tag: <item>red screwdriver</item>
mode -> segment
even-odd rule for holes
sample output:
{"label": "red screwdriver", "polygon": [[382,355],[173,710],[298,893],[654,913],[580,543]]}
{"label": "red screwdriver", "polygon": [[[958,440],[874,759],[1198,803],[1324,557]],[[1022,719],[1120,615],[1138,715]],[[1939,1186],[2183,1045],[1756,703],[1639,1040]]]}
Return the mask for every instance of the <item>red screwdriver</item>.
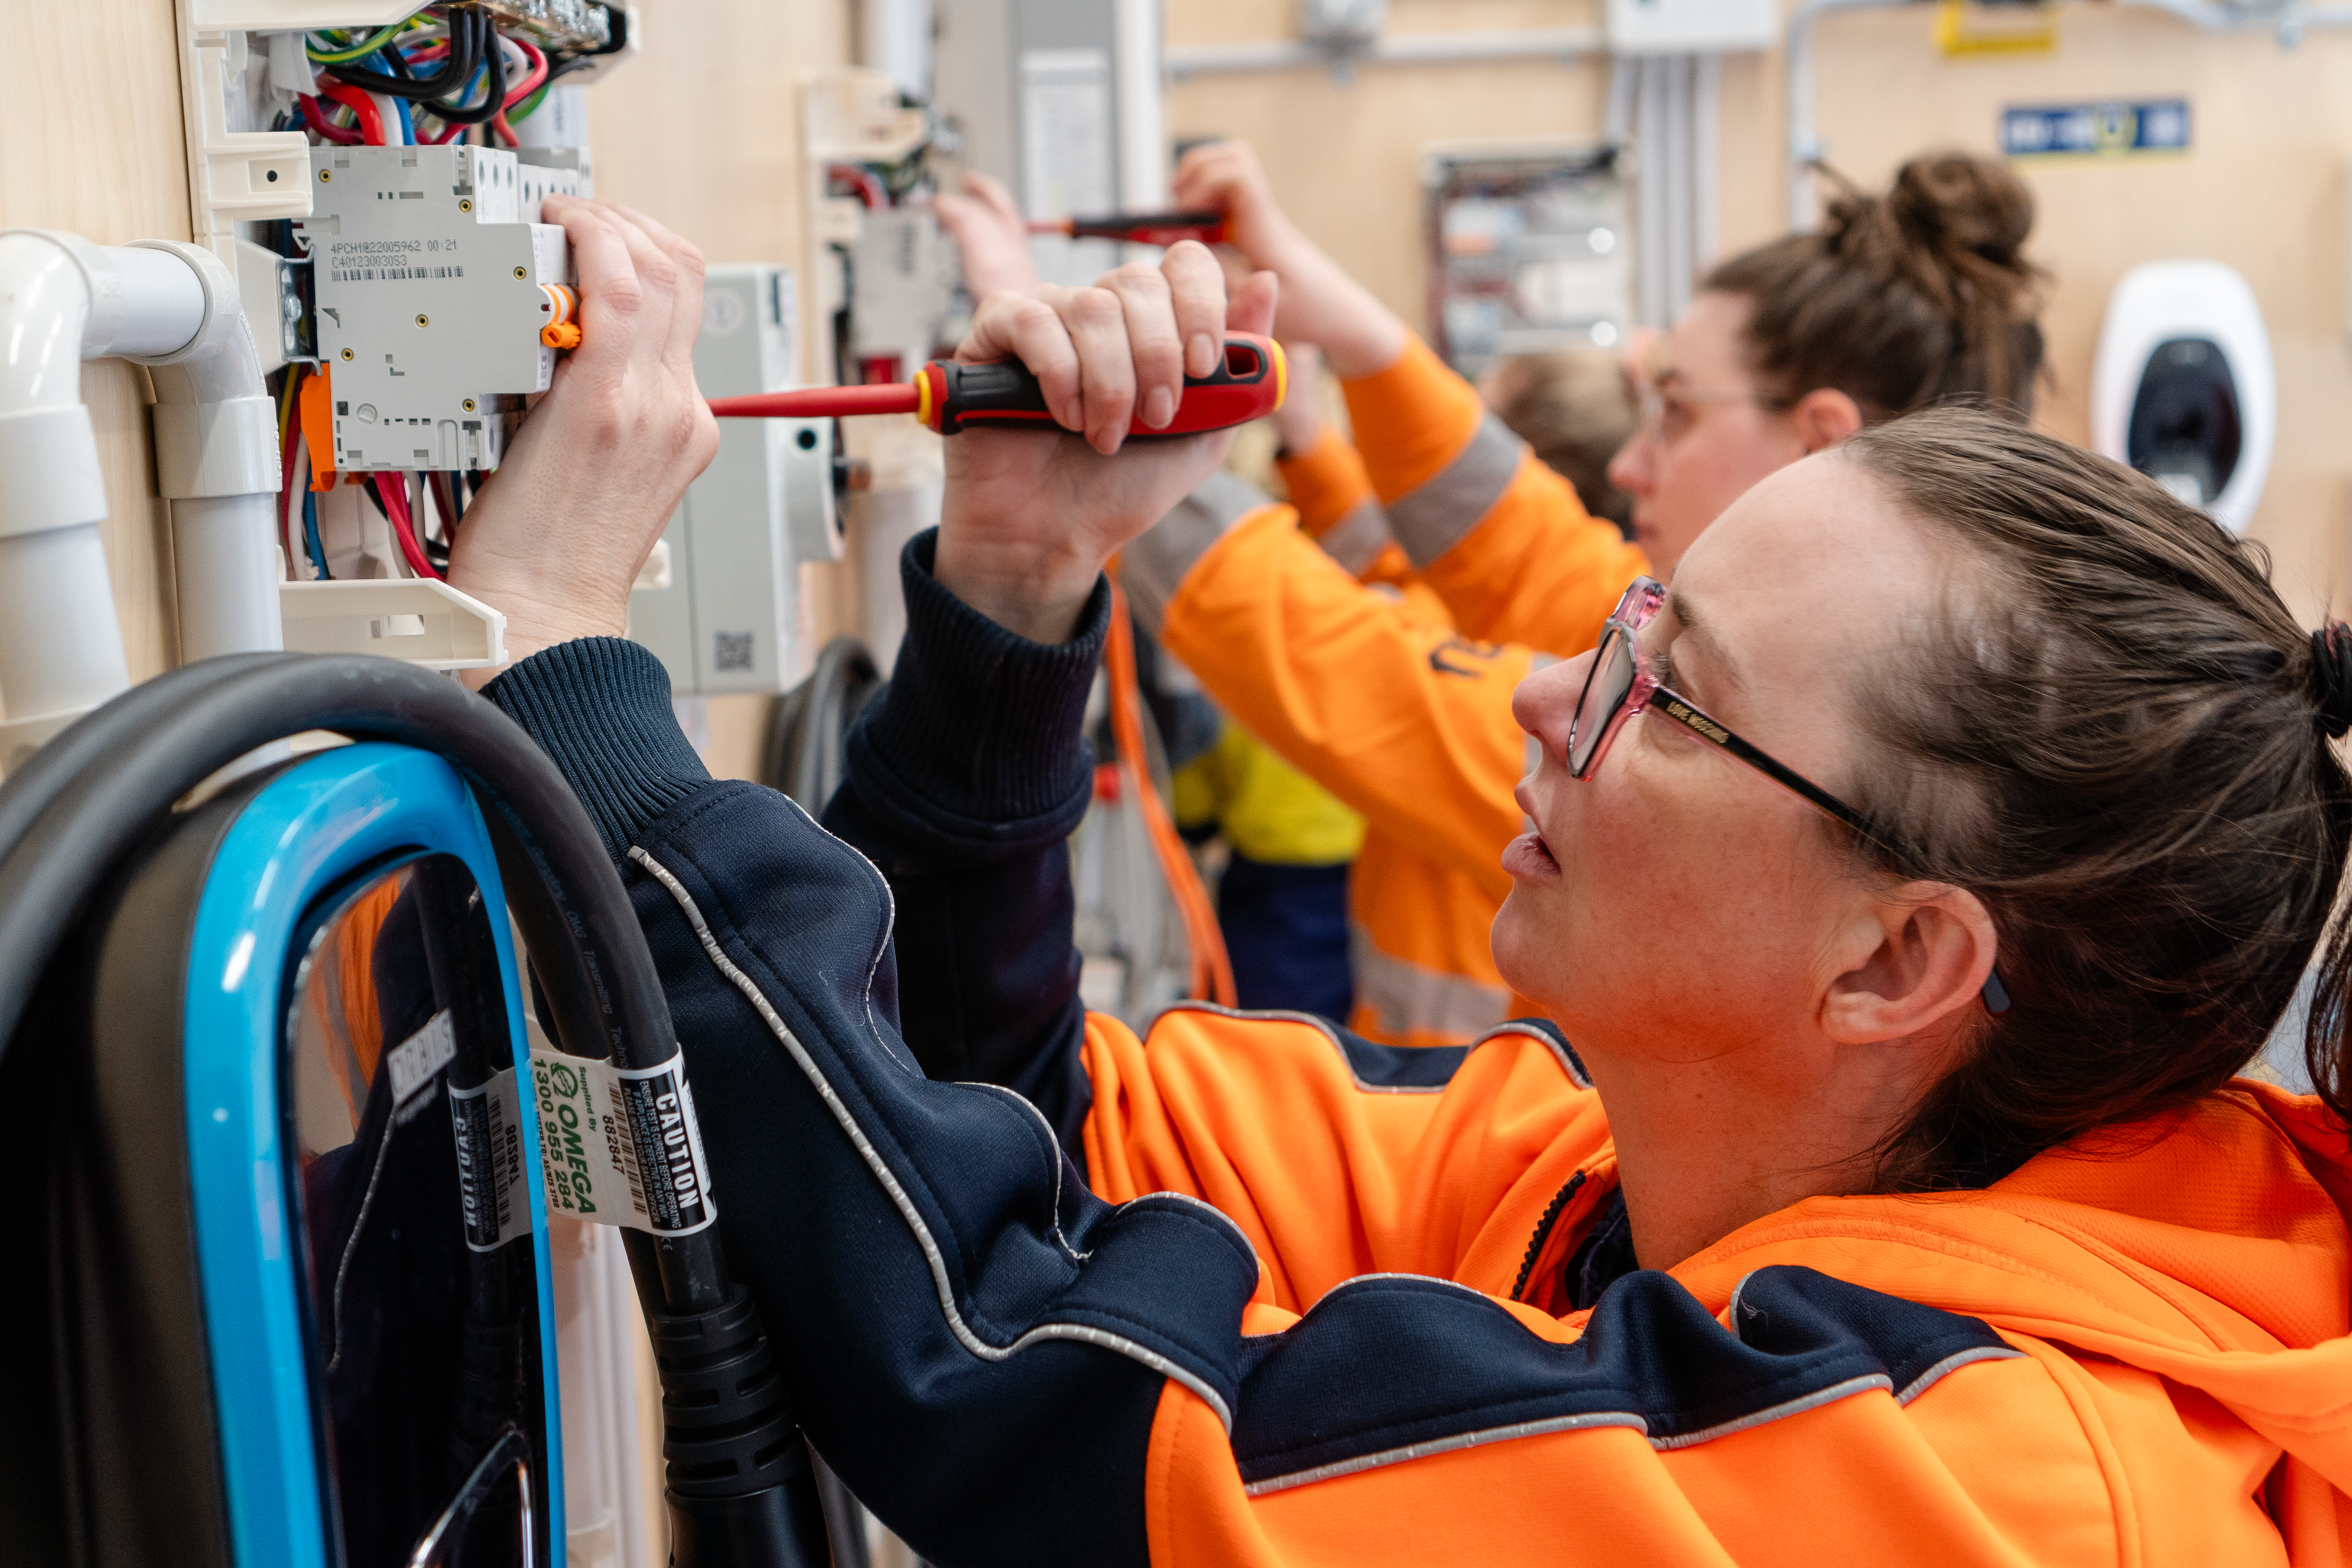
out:
{"label": "red screwdriver", "polygon": [[1213,210],[1185,210],[1158,213],[1129,214],[1032,221],[1028,225],[1029,233],[1062,235],[1076,238],[1098,238],[1167,247],[1187,238],[1214,245],[1228,237],[1225,214]]}
{"label": "red screwdriver", "polygon": [[[1058,429],[1036,377],[1016,360],[970,364],[933,361],[911,383],[824,387],[711,399],[709,408],[718,416],[819,417],[907,413],[942,436],[978,426]],[[1208,376],[1186,378],[1174,417],[1165,429],[1129,428],[1134,438],[1181,436],[1229,427],[1274,413],[1282,404],[1286,384],[1286,365],[1280,346],[1268,337],[1239,332],[1227,334],[1221,363]]]}

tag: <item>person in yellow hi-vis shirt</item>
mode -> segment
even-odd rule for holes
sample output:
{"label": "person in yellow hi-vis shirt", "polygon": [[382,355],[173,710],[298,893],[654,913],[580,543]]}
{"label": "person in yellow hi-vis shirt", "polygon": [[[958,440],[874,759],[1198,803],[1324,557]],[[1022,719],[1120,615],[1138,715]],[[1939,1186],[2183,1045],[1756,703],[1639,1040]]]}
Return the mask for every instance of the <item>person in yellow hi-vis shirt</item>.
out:
{"label": "person in yellow hi-vis shirt", "polygon": [[1725,508],[1763,477],[1877,422],[1953,397],[1977,397],[2022,419],[2042,363],[2037,272],[2020,254],[2033,218],[2030,194],[2001,163],[1962,153],[1912,159],[1883,196],[1845,190],[1816,232],[1786,237],[1720,264],[1638,372],[1643,420],[1609,470],[1634,500],[1634,542],[1586,512],[1568,482],[1528,452],[1469,385],[1288,221],[1247,147],[1223,142],[1190,153],[1175,179],[1179,203],[1224,211],[1234,247],[1281,281],[1277,334],[1318,344],[1345,391],[1358,449],[1391,531],[1416,575],[1447,605],[1451,626],[1417,620],[1362,584],[1300,531],[1295,514],[1229,475],[1214,476],[1121,558],[1129,600],[1227,712],[1369,820],[1350,895],[1358,1031],[1380,1041],[1423,1046],[1461,1041],[1536,1008],[1508,991],[1488,949],[1487,931],[1508,885],[1496,856],[1523,826],[1513,791],[1531,763],[1510,696],[1529,673],[1590,648],[1628,582],[1646,571],[1664,574]]}

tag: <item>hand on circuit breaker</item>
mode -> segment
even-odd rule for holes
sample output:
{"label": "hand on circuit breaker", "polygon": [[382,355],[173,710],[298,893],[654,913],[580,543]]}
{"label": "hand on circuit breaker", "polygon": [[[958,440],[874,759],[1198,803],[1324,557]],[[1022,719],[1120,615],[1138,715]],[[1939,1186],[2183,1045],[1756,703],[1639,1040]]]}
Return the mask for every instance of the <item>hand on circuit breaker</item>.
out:
{"label": "hand on circuit breaker", "polygon": [[1245,142],[1221,142],[1192,149],[1180,163],[1172,183],[1173,203],[1181,208],[1216,210],[1226,214],[1231,246],[1254,268],[1274,272],[1280,279],[1281,305],[1274,331],[1286,343],[1295,340],[1320,346],[1334,373],[1348,380],[1373,374],[1393,363],[1407,342],[1407,329],[1389,310],[1300,231],[1281,207],[1254,152]]}
{"label": "hand on circuit breaker", "polygon": [[1034,641],[1055,644],[1068,637],[1107,559],[1154,523],[1224,459],[1234,429],[1120,447],[1135,409],[1141,427],[1163,427],[1173,418],[1183,376],[1213,371],[1225,329],[1264,333],[1275,314],[1277,284],[1270,274],[1254,276],[1228,300],[1223,269],[1204,247],[1188,240],[1169,248],[1159,266],[1130,263],[1083,289],[1049,286],[988,296],[956,357],[966,363],[1018,358],[1037,376],[1060,425],[1079,438],[1041,439],[1034,430],[971,428],[946,444],[946,486],[934,572],[942,584],[996,622]]}
{"label": "hand on circuit breaker", "polygon": [[[551,386],[522,423],[501,464],[467,510],[451,554],[450,584],[507,615],[506,648],[514,659],[571,637],[624,635],[630,585],[692,480],[708,466],[718,447],[717,426],[695,384],[692,353],[701,321],[704,263],[698,248],[644,215],[609,204],[551,195],[542,210],[566,231],[574,257],[583,341],[556,371]],[[478,687],[498,671],[469,673]]]}
{"label": "hand on circuit breaker", "polygon": [[963,195],[940,195],[934,203],[940,224],[957,242],[966,287],[976,300],[992,292],[1034,289],[1041,280],[1030,251],[1027,222],[1004,185],[976,171],[962,175]]}

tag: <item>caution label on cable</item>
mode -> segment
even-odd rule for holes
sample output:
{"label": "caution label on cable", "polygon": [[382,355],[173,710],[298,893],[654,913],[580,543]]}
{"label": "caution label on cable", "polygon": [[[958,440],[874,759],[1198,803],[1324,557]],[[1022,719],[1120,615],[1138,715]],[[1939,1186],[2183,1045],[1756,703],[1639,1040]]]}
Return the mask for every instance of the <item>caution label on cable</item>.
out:
{"label": "caution label on cable", "polygon": [[489,1252],[530,1230],[530,1221],[515,1070],[509,1068],[472,1089],[449,1089],[467,1246],[477,1252]]}
{"label": "caution label on cable", "polygon": [[700,1230],[715,1218],[707,1166],[681,1057],[652,1068],[623,1069],[608,1062],[534,1047],[530,1066],[540,1131],[546,1201],[551,1213],[670,1236]]}

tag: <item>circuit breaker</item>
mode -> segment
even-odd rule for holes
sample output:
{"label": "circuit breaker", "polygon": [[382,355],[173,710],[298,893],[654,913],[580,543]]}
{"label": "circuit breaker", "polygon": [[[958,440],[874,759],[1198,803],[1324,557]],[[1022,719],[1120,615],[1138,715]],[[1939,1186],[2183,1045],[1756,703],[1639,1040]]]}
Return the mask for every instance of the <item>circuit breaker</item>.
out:
{"label": "circuit breaker", "polygon": [[527,395],[548,389],[557,358],[545,329],[564,322],[572,310],[570,253],[562,228],[539,221],[544,196],[578,193],[578,169],[522,162],[510,150],[469,146],[330,146],[311,150],[312,214],[298,228],[308,243],[311,319],[319,367],[330,379],[333,414],[333,465],[338,470],[495,469]]}
{"label": "circuit breaker", "polygon": [[[782,691],[806,673],[799,563],[839,557],[843,541],[833,498],[833,421],[823,419],[720,420],[720,447],[708,469],[692,484],[665,533],[667,584],[642,583],[631,596],[630,636],[662,658],[677,695]],[[794,278],[791,268],[766,263],[709,266],[694,366],[699,389],[711,397],[782,390],[794,384]]]}

